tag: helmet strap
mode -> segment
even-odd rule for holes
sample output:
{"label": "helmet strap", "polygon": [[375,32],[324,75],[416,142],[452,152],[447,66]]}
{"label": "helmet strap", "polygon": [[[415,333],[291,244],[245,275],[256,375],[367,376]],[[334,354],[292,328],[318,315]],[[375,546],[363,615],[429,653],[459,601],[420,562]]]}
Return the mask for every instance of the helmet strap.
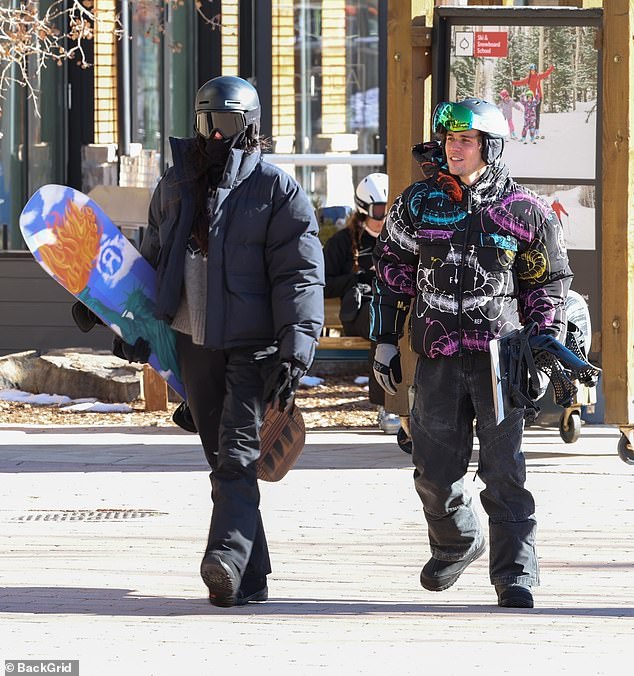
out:
{"label": "helmet strap", "polygon": [[377,230],[378,231],[371,230],[368,228],[368,224],[364,223],[363,225],[363,229],[370,235],[375,238],[377,238],[381,233],[381,229]]}
{"label": "helmet strap", "polygon": [[378,231],[375,231],[369,228],[367,219],[363,221],[362,226],[365,231],[370,235],[375,238],[378,238],[382,228],[382,224]]}

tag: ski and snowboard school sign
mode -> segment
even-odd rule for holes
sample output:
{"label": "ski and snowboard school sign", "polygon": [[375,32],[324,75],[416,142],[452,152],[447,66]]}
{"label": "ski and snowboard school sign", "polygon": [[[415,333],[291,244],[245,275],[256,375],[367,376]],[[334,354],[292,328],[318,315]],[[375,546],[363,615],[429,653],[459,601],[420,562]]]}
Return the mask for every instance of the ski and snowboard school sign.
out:
{"label": "ski and snowboard school sign", "polygon": [[456,31],[456,39],[455,52],[456,56],[493,57],[499,57],[503,58],[508,56],[508,33],[505,31]]}

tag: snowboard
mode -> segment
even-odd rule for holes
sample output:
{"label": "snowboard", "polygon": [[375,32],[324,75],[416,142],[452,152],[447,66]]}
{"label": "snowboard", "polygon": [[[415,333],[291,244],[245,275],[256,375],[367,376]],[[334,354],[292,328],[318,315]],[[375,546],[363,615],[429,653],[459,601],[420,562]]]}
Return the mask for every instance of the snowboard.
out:
{"label": "snowboard", "polygon": [[[43,269],[127,343],[133,344],[141,337],[151,346],[149,363],[176,393],[186,400],[185,389],[180,379],[175,332],[167,323],[154,317],[157,284],[155,271],[96,203],[87,196],[73,188],[57,185],[45,185],[34,193],[22,211],[19,224],[26,245]],[[267,465],[260,478],[272,481],[281,479],[294,463],[304,446],[305,430],[300,410],[295,406],[286,413],[270,407],[265,412],[261,432],[261,456],[258,465]],[[266,461],[271,453],[275,459]]]}
{"label": "snowboard", "polygon": [[513,405],[510,397],[508,383],[509,361],[509,356],[503,339],[493,339],[489,343],[490,360],[494,408],[497,426],[504,420],[508,411],[512,410]]}

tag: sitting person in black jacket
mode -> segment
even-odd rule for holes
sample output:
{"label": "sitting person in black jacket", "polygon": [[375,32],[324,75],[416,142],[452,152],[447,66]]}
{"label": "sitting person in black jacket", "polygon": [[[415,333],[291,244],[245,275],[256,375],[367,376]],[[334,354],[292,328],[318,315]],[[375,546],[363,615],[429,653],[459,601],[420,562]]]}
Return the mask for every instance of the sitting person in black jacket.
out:
{"label": "sitting person in black jacket", "polygon": [[[364,178],[355,189],[355,209],[347,218],[345,227],[334,234],[326,243],[324,251],[326,283],[325,298],[341,298],[340,316],[344,335],[369,338],[369,310],[372,293],[371,285],[375,277],[372,255],[373,250],[384,223],[387,211],[388,185],[388,175],[381,173],[372,173]],[[373,342],[369,357],[369,401],[379,406],[378,419],[379,425],[384,432],[396,434],[400,426],[399,416],[384,412],[385,393],[375,380],[372,367],[375,346]]]}

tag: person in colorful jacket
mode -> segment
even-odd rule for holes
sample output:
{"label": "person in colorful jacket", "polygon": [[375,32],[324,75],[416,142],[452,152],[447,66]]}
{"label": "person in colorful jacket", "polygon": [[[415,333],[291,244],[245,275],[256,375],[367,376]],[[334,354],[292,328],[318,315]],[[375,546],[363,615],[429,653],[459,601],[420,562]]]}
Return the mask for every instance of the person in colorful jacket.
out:
{"label": "person in colorful jacket", "polygon": [[539,107],[540,101],[539,97],[534,95],[532,91],[528,90],[525,94],[521,96],[520,101],[524,110],[524,122],[521,137],[521,141],[527,145],[529,138],[532,144],[537,142],[538,135],[537,122],[537,112]]}
{"label": "person in colorful jacket", "polygon": [[563,220],[562,217],[564,214],[568,219],[569,214],[563,205],[560,201],[558,197],[555,197],[552,203],[551,202],[551,207],[561,221]]}
{"label": "person in colorful jacket", "polygon": [[512,99],[509,93],[506,89],[502,89],[499,94],[500,100],[498,107],[502,112],[508,124],[510,134],[509,139],[516,139],[517,137],[515,130],[513,119],[513,108],[520,111],[524,110],[521,104]]}
{"label": "person in colorful jacket", "polygon": [[535,64],[530,64],[528,75],[524,78],[510,81],[513,86],[527,86],[530,91],[534,93],[534,97],[537,102],[536,113],[536,135],[539,136],[540,119],[541,109],[541,104],[543,100],[542,81],[549,77],[555,69],[554,64],[544,71],[539,73]]}
{"label": "person in colorful jacket", "polygon": [[372,339],[377,342],[374,367],[377,379],[388,392],[395,393],[402,376],[398,346],[408,314],[411,349],[418,353],[410,427],[413,444],[414,481],[427,520],[431,557],[419,576],[424,589],[441,592],[454,584],[467,566],[485,552],[485,535],[463,484],[473,449],[473,422],[479,441],[478,474],[486,486],[479,497],[489,518],[490,580],[495,587],[500,607],[533,607],[532,587],[540,583],[535,548],[535,503],[525,484],[525,460],[521,449],[525,408],[516,406],[498,426],[495,415],[488,342],[534,321],[542,332],[560,340],[565,334],[564,304],[572,276],[559,221],[549,206],[535,194],[514,182],[501,158],[508,127],[498,107],[483,100],[472,98],[456,103],[441,103],[434,112],[433,126],[443,141],[422,144],[414,149],[425,178],[409,186],[395,199],[374,251],[376,276],[372,305]]}

